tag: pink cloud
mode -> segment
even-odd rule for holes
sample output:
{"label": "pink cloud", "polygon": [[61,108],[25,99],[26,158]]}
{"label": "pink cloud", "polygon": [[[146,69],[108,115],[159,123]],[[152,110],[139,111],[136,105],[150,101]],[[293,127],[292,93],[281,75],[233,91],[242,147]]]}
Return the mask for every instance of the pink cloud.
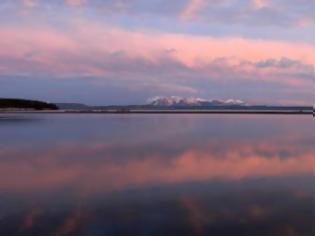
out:
{"label": "pink cloud", "polygon": [[253,0],[253,4],[256,9],[259,9],[264,7],[268,5],[268,0]]}
{"label": "pink cloud", "polygon": [[195,16],[196,13],[198,13],[198,11],[202,9],[202,8],[206,3],[206,1],[204,0],[189,0],[187,6],[185,6],[185,7],[181,13],[181,18],[184,19],[189,19]]}
{"label": "pink cloud", "polygon": [[[274,66],[258,68],[255,64],[272,59],[278,61],[282,58],[289,58],[309,66],[311,71],[315,64],[315,49],[313,45],[303,43],[266,40],[255,40],[239,38],[216,38],[204,36],[198,36],[141,31],[130,31],[110,26],[102,26],[80,21],[75,24],[70,33],[50,28],[35,29],[35,28],[22,29],[18,27],[0,27],[0,34],[7,36],[0,39],[0,59],[3,63],[0,69],[0,73],[7,74],[18,72],[31,73],[35,71],[42,73],[53,73],[58,75],[81,74],[88,74],[100,76],[131,70],[127,63],[134,61],[142,61],[153,66],[161,66],[166,59],[196,73],[201,73],[213,79],[220,79],[222,71],[230,70],[239,75],[244,75],[243,79],[257,79],[269,81],[274,81],[290,85],[308,86],[311,81],[306,81],[295,78],[295,74],[303,73],[304,68],[293,65],[285,68]],[[124,70],[117,71],[114,65],[108,64],[114,58],[118,60],[125,60],[125,63],[119,63],[119,66],[124,65]],[[225,58],[219,63],[218,58]],[[283,79],[279,79],[282,75]]]}
{"label": "pink cloud", "polygon": [[31,8],[35,6],[36,6],[37,2],[36,0],[21,0],[21,1],[23,5],[23,6]]}
{"label": "pink cloud", "polygon": [[65,0],[65,1],[69,6],[73,7],[77,7],[82,6],[86,4],[87,0]]}

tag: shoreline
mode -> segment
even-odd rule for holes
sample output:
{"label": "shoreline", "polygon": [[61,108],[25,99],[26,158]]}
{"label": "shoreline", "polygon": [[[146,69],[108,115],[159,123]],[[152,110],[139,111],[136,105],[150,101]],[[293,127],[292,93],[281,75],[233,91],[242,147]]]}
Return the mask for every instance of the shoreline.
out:
{"label": "shoreline", "polygon": [[0,111],[0,115],[3,114],[246,114],[279,115],[315,115],[314,110],[248,110],[224,109],[226,110],[220,109],[206,109],[196,110],[192,109],[174,110],[138,110],[133,110],[124,111],[116,110],[8,110]]}

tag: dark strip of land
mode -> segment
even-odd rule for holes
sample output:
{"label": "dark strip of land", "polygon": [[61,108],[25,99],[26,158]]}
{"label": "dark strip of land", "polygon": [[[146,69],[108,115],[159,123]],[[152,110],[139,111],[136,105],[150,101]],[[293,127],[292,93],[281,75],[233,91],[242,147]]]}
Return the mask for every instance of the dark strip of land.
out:
{"label": "dark strip of land", "polygon": [[0,109],[4,109],[2,110],[9,109],[24,109],[43,110],[58,110],[58,107],[54,104],[49,103],[40,101],[30,100],[20,99],[4,98],[0,98]]}

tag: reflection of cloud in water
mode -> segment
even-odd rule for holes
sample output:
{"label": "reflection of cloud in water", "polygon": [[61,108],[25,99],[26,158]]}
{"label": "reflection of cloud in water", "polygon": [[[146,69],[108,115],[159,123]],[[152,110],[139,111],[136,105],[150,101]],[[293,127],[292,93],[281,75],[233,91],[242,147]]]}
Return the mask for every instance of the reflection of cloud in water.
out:
{"label": "reflection of cloud in water", "polygon": [[79,209],[67,216],[62,223],[52,235],[53,236],[62,236],[71,235],[82,228],[87,221],[87,220],[89,217],[85,212]]}
{"label": "reflection of cloud in water", "polygon": [[[162,188],[152,192],[147,189],[114,194],[109,198],[104,198],[98,202],[93,201],[77,202],[70,206],[59,203],[54,208],[55,203],[51,203],[52,206],[40,203],[42,211],[32,224],[32,228],[24,228],[23,235],[36,235],[37,232],[41,232],[45,235],[128,235],[131,231],[133,235],[240,235],[246,236],[259,235],[283,236],[300,235],[314,235],[315,227],[313,223],[315,219],[315,205],[314,198],[296,196],[295,192],[280,186],[268,190],[254,185],[245,185],[235,189],[235,183],[223,188],[215,188],[214,192],[210,185],[204,184],[193,189],[185,188],[172,194],[165,188],[163,195],[158,195]],[[14,229],[14,222],[18,222],[13,217],[21,217],[17,214],[11,215],[8,221],[0,221],[0,235],[15,235],[7,233]],[[34,214],[30,210],[26,217]],[[5,222],[12,222],[9,228]]]}
{"label": "reflection of cloud in water", "polygon": [[185,196],[182,199],[183,206],[187,209],[188,213],[189,223],[190,223],[192,227],[193,235],[199,236],[197,235],[202,235],[204,231],[204,227],[205,223],[203,219],[205,218],[201,209],[193,199],[189,197]]}
{"label": "reflection of cloud in water", "polygon": [[142,157],[137,156],[137,149],[131,149],[131,151],[117,152],[117,147],[102,145],[81,146],[76,149],[72,146],[68,147],[64,146],[53,149],[45,149],[36,151],[26,150],[5,149],[1,151],[0,156],[1,160],[0,164],[1,176],[0,189],[22,190],[48,188],[57,188],[70,184],[74,187],[84,190],[95,191],[109,191],[130,186],[166,183],[177,183],[193,181],[202,181],[214,179],[233,180],[240,180],[244,178],[299,175],[309,175],[313,173],[315,165],[314,154],[314,147],[302,148],[298,146],[281,146],[266,142],[255,145],[255,143],[246,144],[242,143],[226,150],[222,147],[215,151],[216,146],[210,143],[206,149],[199,150],[193,149],[182,150],[182,153],[168,155],[154,150],[150,153],[141,153]]}
{"label": "reflection of cloud in water", "polygon": [[21,227],[20,227],[22,231],[28,230],[32,228],[37,219],[40,215],[42,213],[40,209],[36,208],[32,209],[31,210],[29,213],[27,213],[22,223]]}
{"label": "reflection of cloud in water", "polygon": [[45,116],[44,122],[34,122],[29,125],[12,125],[2,126],[0,137],[0,188],[1,206],[0,235],[14,235],[15,230],[24,235],[35,235],[40,232],[44,235],[127,235],[131,233],[135,235],[259,235],[270,236],[315,235],[314,166],[314,132],[304,122],[306,118],[296,119],[269,116],[262,119],[230,116],[218,117],[167,116],[156,118],[129,116],[119,119],[115,116],[54,116],[49,118]]}

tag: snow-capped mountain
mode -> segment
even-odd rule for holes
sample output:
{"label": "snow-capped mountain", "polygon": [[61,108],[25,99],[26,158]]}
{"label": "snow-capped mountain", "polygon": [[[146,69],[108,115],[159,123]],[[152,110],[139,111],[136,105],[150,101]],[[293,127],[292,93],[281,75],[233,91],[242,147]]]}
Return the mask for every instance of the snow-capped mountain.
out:
{"label": "snow-capped mountain", "polygon": [[196,97],[192,97],[186,98],[176,96],[164,97],[157,96],[152,98],[148,99],[147,103],[148,105],[159,106],[222,106],[226,105],[229,106],[233,105],[242,106],[247,105],[244,101],[236,99],[236,100],[232,99],[224,100],[226,101],[218,100],[209,100],[201,98]]}

